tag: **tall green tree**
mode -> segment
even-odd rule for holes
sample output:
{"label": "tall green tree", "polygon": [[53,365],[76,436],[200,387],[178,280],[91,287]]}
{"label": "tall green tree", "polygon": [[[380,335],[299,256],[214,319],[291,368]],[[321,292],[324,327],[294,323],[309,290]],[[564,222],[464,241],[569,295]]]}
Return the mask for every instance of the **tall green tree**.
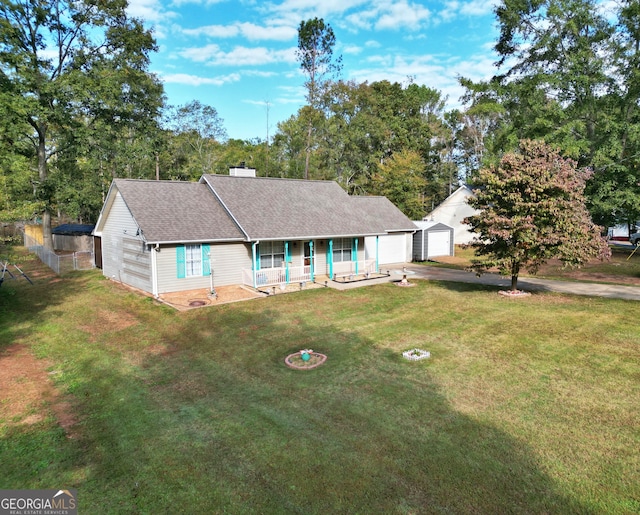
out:
{"label": "tall green tree", "polygon": [[590,166],[594,172],[587,184],[586,192],[589,208],[598,223],[609,225],[622,222],[635,223],[640,215],[636,199],[640,193],[639,154],[638,140],[639,126],[638,50],[640,9],[638,0],[629,0],[607,5],[609,12],[603,13],[603,4],[594,0],[542,0],[534,2],[521,2],[517,0],[502,0],[495,9],[500,32],[496,47],[500,59],[501,71],[489,82],[482,84],[466,84],[473,97],[472,107],[487,106],[492,102],[504,111],[491,137],[490,159],[498,159],[502,153],[514,149],[521,138],[543,139],[561,148],[564,154],[577,160],[579,166]]}
{"label": "tall green tree", "polygon": [[424,202],[424,192],[427,185],[423,175],[425,166],[421,157],[416,151],[404,150],[395,154],[389,159],[383,163],[379,164],[377,170],[372,177],[371,192],[376,195],[381,195],[386,197],[408,217],[412,219],[421,219],[426,213]]}
{"label": "tall green tree", "polygon": [[640,126],[640,2],[636,0],[620,2],[615,37],[611,38],[610,44],[612,49],[609,70],[612,76],[612,81],[607,93],[603,98],[600,114],[602,121],[598,129],[603,142],[597,149],[593,158],[594,178],[588,186],[590,208],[598,222],[609,225],[617,223],[627,223],[631,230],[640,218]]}
{"label": "tall green tree", "polygon": [[336,41],[333,29],[321,19],[316,18],[300,22],[298,30],[298,47],[296,54],[301,67],[307,78],[305,82],[307,93],[307,104],[301,113],[307,122],[307,133],[304,178],[309,179],[309,166],[314,137],[314,129],[322,118],[319,103],[322,91],[332,76],[341,70],[341,57],[334,58],[333,51]]}
{"label": "tall green tree", "polygon": [[104,2],[61,0],[0,0],[0,76],[8,94],[1,99],[24,123],[29,130],[20,135],[33,146],[37,164],[37,196],[44,203],[43,220],[45,246],[51,249],[51,215],[55,200],[55,182],[50,179],[50,167],[56,168],[66,151],[78,152],[78,148],[98,126],[130,127],[141,120],[155,119],[162,101],[162,88],[159,82],[148,74],[149,54],[156,49],[153,38],[140,21],[127,17],[125,0],[108,0]]}
{"label": "tall green tree", "polygon": [[[169,171],[170,177],[191,180],[197,180],[205,173],[214,173],[220,168],[218,160],[223,159],[221,150],[222,145],[227,139],[227,133],[222,119],[215,108],[194,100],[184,105],[170,108],[166,116],[165,124],[169,130],[168,149],[171,159],[171,165]],[[226,161],[223,168],[227,165]]]}
{"label": "tall green tree", "polygon": [[511,289],[515,291],[520,272],[525,269],[535,274],[540,266],[555,256],[568,266],[580,266],[592,258],[609,256],[610,251],[599,227],[594,225],[586,208],[583,192],[589,174],[587,170],[578,168],[575,161],[562,157],[559,152],[541,141],[522,140],[517,153],[506,153],[498,165],[481,170],[478,176],[476,196],[468,200],[469,205],[479,210],[479,214],[465,219],[477,236],[471,244],[477,256],[483,256],[484,260],[478,260],[473,264],[476,271],[481,272],[497,266],[500,272],[511,277]]}

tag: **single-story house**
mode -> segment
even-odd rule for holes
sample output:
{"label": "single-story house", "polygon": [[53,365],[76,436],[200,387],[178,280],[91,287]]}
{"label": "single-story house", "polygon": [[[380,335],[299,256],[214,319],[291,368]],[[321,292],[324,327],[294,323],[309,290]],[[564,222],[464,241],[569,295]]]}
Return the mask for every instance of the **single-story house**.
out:
{"label": "single-story house", "polygon": [[[380,240],[387,236],[402,236],[401,246],[409,245],[416,226],[386,199],[349,196],[335,181],[311,181],[247,176],[246,169],[242,175],[205,175],[197,182],[114,179],[93,232],[101,250],[103,275],[157,296],[166,293],[219,286],[242,284],[257,287],[315,280],[319,276],[335,277],[377,272],[387,242]],[[407,256],[406,249],[397,255]]]}
{"label": "single-story house", "polygon": [[84,224],[77,224],[69,223],[60,225],[52,229],[53,248],[58,251],[69,251],[78,252],[80,251],[93,252],[93,241],[92,232],[94,229],[94,225]]}
{"label": "single-story house", "polygon": [[414,221],[419,230],[413,236],[413,261],[424,261],[441,256],[454,256],[454,229],[442,223],[433,221]]}
{"label": "single-story house", "polygon": [[453,228],[455,236],[454,244],[463,244],[470,243],[473,239],[475,235],[470,229],[469,225],[462,223],[466,217],[478,214],[478,210],[471,207],[467,202],[470,197],[474,197],[473,191],[467,186],[463,184],[430,213],[424,217],[423,221],[430,221],[439,222]]}

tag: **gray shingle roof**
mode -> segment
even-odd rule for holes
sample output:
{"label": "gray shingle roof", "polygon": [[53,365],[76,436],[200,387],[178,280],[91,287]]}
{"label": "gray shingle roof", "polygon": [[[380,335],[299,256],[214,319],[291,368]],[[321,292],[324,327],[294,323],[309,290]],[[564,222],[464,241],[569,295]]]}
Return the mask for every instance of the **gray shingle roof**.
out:
{"label": "gray shingle roof", "polygon": [[335,181],[309,181],[289,179],[242,177],[218,175],[204,175],[200,181],[207,182],[252,240],[343,237],[385,234],[384,224],[374,221]]}
{"label": "gray shingle roof", "polygon": [[175,181],[161,181],[117,179],[113,183],[113,189],[119,191],[148,243],[238,241],[301,239],[379,235],[389,232],[417,230],[416,226],[385,197],[350,197],[335,181],[308,181],[288,179],[204,175],[199,183]]}
{"label": "gray shingle roof", "polygon": [[146,243],[171,242],[195,242],[245,240],[245,236],[205,184],[189,182],[116,179],[114,183],[143,233]]}
{"label": "gray shingle roof", "polygon": [[387,198],[382,196],[353,196],[349,198],[355,204],[357,209],[363,211],[369,218],[371,224],[377,223],[382,225],[383,231],[390,232],[404,232],[417,230],[417,226]]}

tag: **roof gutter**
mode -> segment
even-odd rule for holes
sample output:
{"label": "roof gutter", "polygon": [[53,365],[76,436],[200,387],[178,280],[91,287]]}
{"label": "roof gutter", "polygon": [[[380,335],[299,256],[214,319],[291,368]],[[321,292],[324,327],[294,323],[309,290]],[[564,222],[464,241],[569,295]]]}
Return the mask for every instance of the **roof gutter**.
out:
{"label": "roof gutter", "polygon": [[236,238],[230,239],[209,239],[187,240],[152,240],[146,241],[147,244],[152,245],[187,244],[217,243],[240,242],[245,242],[248,240],[241,238]]}

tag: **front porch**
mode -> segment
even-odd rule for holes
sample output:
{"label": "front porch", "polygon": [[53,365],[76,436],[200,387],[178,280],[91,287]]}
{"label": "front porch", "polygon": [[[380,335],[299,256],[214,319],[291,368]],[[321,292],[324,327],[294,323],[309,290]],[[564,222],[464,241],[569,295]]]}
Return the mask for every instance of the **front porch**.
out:
{"label": "front porch", "polygon": [[284,288],[291,284],[300,285],[302,289],[306,283],[318,283],[323,284],[327,281],[338,281],[342,282],[367,279],[385,274],[378,274],[376,260],[362,260],[358,261],[347,261],[330,263],[320,271],[314,265],[294,266],[285,261],[281,267],[273,268],[263,268],[258,270],[242,269],[242,284],[257,289],[277,287]]}

